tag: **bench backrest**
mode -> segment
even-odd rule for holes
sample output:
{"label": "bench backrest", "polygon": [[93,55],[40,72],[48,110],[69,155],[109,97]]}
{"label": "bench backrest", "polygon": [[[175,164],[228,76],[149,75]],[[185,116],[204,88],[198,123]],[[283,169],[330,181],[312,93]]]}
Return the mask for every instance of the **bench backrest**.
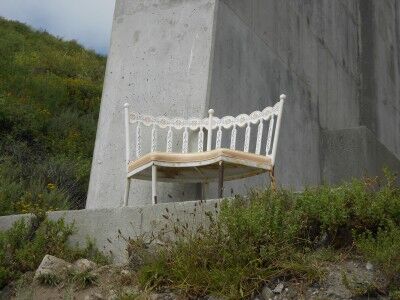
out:
{"label": "bench backrest", "polygon": [[[240,150],[246,152],[253,152],[256,154],[262,154],[270,157],[274,166],[279,133],[283,106],[286,96],[281,94],[280,99],[273,107],[267,107],[261,111],[256,111],[248,115],[244,114],[238,115],[237,117],[227,116],[220,118],[214,116],[214,111],[210,109],[208,118],[192,118],[188,119],[178,118],[168,118],[164,116],[155,117],[134,112],[129,112],[129,104],[125,103],[125,107],[126,159],[127,166],[131,159],[130,148],[130,126],[135,124],[135,160],[143,155],[142,151],[143,141],[142,131],[144,126],[151,128],[150,147],[151,152],[159,151],[166,152],[176,152],[173,146],[175,142],[174,140],[181,137],[179,152],[183,153],[208,151],[222,147],[223,133],[226,129],[230,135],[229,144],[229,148],[235,150]],[[159,149],[158,136],[161,131],[166,131],[166,140],[165,149]],[[243,145],[238,145],[237,137],[239,128],[245,128]],[[193,137],[193,132],[197,139],[196,147],[189,147],[189,139]],[[257,127],[256,134],[254,139],[255,145],[251,145],[251,139],[252,126]],[[215,142],[213,143],[214,130],[216,134]],[[207,142],[205,145],[205,131],[207,136]]]}

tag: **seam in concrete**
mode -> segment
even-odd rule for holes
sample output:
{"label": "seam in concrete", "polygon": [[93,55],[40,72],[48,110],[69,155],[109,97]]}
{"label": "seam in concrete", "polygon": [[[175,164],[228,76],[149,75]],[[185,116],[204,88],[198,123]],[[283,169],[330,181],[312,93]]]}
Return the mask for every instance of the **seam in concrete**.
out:
{"label": "seam in concrete", "polygon": [[[360,78],[349,69],[343,66],[341,62],[337,60],[330,48],[327,47],[325,42],[321,44],[321,39],[315,31],[313,26],[308,26],[310,31],[312,35],[318,42],[320,46],[324,49],[325,49],[337,66],[339,66],[344,72],[349,74],[356,83],[358,83],[360,79]],[[289,3],[289,7],[293,13],[300,17],[301,21],[302,19],[303,26],[306,25],[305,21],[305,16],[300,14],[294,9],[293,4]],[[343,3],[339,2],[345,9],[348,15],[352,15],[348,12],[347,8]],[[357,29],[360,25],[356,23],[355,23]]]}
{"label": "seam in concrete", "polygon": [[245,22],[243,20],[237,13],[234,9],[230,8],[232,7],[225,3],[222,4],[225,4],[232,12],[247,28],[251,33],[251,34],[259,39],[263,44],[267,46],[279,61],[280,61],[287,71],[291,71],[296,77],[300,82],[304,83],[307,87],[311,89],[311,87],[309,83],[305,80],[297,73],[295,69],[291,69],[287,63],[285,61],[274,48],[267,43],[254,29]]}

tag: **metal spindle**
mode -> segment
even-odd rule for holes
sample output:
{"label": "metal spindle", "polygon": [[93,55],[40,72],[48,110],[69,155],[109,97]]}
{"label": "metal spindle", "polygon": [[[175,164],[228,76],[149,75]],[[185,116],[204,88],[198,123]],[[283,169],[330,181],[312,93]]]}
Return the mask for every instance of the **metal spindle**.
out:
{"label": "metal spindle", "polygon": [[166,152],[172,152],[173,135],[172,129],[170,125],[167,135],[167,147]]}
{"label": "metal spindle", "polygon": [[157,133],[156,126],[154,123],[153,126],[151,133],[151,152],[155,152],[157,147]]}
{"label": "metal spindle", "polygon": [[204,140],[204,136],[203,127],[200,127],[198,137],[198,152],[203,152],[203,150],[204,144],[203,146]]}
{"label": "metal spindle", "polygon": [[182,153],[188,153],[188,129],[186,126],[183,133],[182,142]]}
{"label": "metal spindle", "polygon": [[249,152],[250,136],[251,128],[250,123],[250,121],[247,125],[245,133],[244,151],[245,152]]}
{"label": "metal spindle", "polygon": [[222,129],[220,125],[218,128],[216,140],[216,144],[215,148],[217,149],[221,148],[222,136]]}
{"label": "metal spindle", "polygon": [[271,143],[273,130],[274,124],[274,119],[275,121],[274,115],[271,115],[270,119],[270,123],[269,125],[267,141],[266,148],[266,155],[269,155],[270,153]]}
{"label": "metal spindle", "polygon": [[139,122],[137,122],[136,133],[136,158],[139,158],[141,155],[141,123]]}
{"label": "metal spindle", "polygon": [[214,111],[215,110],[211,109],[208,111],[209,117],[208,127],[207,138],[207,151],[209,151],[211,150],[212,140],[212,122]]}
{"label": "metal spindle", "polygon": [[260,119],[258,127],[257,138],[256,146],[256,150],[255,152],[256,154],[260,154],[261,148],[262,139],[263,127],[263,119]]}
{"label": "metal spindle", "polygon": [[237,124],[233,125],[233,128],[231,133],[231,137],[230,148],[231,150],[235,150],[236,146],[236,138],[237,132],[236,125]]}

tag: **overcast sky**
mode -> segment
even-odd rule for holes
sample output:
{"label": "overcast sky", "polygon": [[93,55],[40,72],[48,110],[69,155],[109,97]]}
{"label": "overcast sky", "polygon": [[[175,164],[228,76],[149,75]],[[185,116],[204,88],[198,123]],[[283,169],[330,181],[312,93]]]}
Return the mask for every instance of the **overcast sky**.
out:
{"label": "overcast sky", "polygon": [[0,0],[0,16],[10,19],[17,20],[30,25],[35,28],[45,30],[52,34],[63,38],[67,40],[75,39],[81,44],[88,48],[93,49],[97,52],[103,54],[107,54],[109,46],[110,35],[111,31],[115,0]]}

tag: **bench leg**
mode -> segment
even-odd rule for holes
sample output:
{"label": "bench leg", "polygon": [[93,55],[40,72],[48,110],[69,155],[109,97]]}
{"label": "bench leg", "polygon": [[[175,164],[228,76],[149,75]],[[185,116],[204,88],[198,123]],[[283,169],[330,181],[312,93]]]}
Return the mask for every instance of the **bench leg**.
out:
{"label": "bench leg", "polygon": [[223,189],[224,171],[224,166],[223,161],[220,161],[219,164],[219,172],[218,189],[218,198],[222,198],[223,196]]}
{"label": "bench leg", "polygon": [[157,167],[156,165],[152,165],[152,205],[157,204],[157,193],[156,189],[157,181]]}
{"label": "bench leg", "polygon": [[128,206],[129,191],[130,189],[130,180],[128,177],[126,180],[125,190],[124,199],[124,206]]}
{"label": "bench leg", "polygon": [[274,172],[274,166],[271,171],[269,171],[270,182],[270,186],[273,191],[277,190],[276,189],[276,180]]}

